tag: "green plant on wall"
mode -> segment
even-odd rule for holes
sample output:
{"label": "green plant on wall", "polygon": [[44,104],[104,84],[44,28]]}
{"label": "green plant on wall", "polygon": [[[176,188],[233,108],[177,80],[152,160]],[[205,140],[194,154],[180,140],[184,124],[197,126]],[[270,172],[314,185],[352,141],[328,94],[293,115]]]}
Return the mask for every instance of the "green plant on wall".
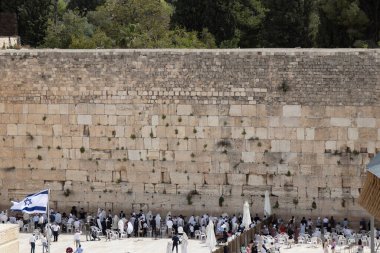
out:
{"label": "green plant on wall", "polygon": [[199,193],[195,190],[193,190],[189,192],[186,197],[188,205],[192,205],[193,201],[192,203],[192,198],[194,195],[198,195]]}
{"label": "green plant on wall", "polygon": [[224,202],[224,198],[225,197],[221,196],[219,198],[219,206],[222,207]]}

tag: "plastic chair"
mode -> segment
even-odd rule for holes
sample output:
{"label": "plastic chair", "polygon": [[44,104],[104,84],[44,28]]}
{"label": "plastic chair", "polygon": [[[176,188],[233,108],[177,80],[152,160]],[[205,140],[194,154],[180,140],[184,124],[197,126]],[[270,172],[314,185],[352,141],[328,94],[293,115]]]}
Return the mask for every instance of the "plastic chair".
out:
{"label": "plastic chair", "polygon": [[73,225],[68,223],[66,226],[66,232],[69,233],[69,230],[71,234],[73,231]]}
{"label": "plastic chair", "polygon": [[194,233],[194,238],[196,239],[200,239],[201,232],[199,230],[195,230]]}

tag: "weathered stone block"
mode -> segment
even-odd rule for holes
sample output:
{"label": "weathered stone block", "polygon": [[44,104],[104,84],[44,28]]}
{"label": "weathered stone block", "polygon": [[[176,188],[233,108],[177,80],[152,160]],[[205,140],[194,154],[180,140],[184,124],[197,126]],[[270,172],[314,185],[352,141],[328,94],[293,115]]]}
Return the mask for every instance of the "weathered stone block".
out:
{"label": "weathered stone block", "polygon": [[177,115],[190,115],[192,112],[192,106],[190,105],[177,105]]}
{"label": "weathered stone block", "polygon": [[286,105],[284,106],[283,107],[283,112],[282,116],[287,117],[300,117],[301,115],[301,106],[299,105]]}

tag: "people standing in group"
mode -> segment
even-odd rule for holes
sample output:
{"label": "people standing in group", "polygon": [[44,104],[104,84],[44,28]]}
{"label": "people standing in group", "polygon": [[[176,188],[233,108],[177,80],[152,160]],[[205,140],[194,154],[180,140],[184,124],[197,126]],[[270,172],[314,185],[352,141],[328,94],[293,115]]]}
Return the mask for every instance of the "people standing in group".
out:
{"label": "people standing in group", "polygon": [[60,226],[56,223],[54,223],[51,227],[53,234],[53,239],[54,237],[53,241],[56,242],[58,241],[58,237],[60,229]]}
{"label": "people standing in group", "polygon": [[36,238],[34,233],[33,233],[29,240],[29,241],[31,248],[31,253],[35,253],[35,248]]}

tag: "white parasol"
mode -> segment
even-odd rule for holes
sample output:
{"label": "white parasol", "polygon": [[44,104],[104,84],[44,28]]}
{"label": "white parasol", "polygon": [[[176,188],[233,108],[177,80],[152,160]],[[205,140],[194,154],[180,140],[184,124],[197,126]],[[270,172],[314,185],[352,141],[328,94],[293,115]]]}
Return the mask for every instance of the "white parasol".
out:
{"label": "white parasol", "polygon": [[217,243],[215,235],[214,226],[214,225],[211,219],[210,218],[209,223],[206,228],[206,244],[210,249],[211,251],[216,247]]}
{"label": "white parasol", "polygon": [[268,216],[266,217],[268,218],[272,213],[271,207],[269,194],[268,189],[265,193],[264,206],[264,215]]}
{"label": "white parasol", "polygon": [[243,206],[243,214],[242,225],[246,228],[244,229],[249,229],[250,224],[252,223],[251,219],[249,206],[248,201],[245,201],[244,205]]}

